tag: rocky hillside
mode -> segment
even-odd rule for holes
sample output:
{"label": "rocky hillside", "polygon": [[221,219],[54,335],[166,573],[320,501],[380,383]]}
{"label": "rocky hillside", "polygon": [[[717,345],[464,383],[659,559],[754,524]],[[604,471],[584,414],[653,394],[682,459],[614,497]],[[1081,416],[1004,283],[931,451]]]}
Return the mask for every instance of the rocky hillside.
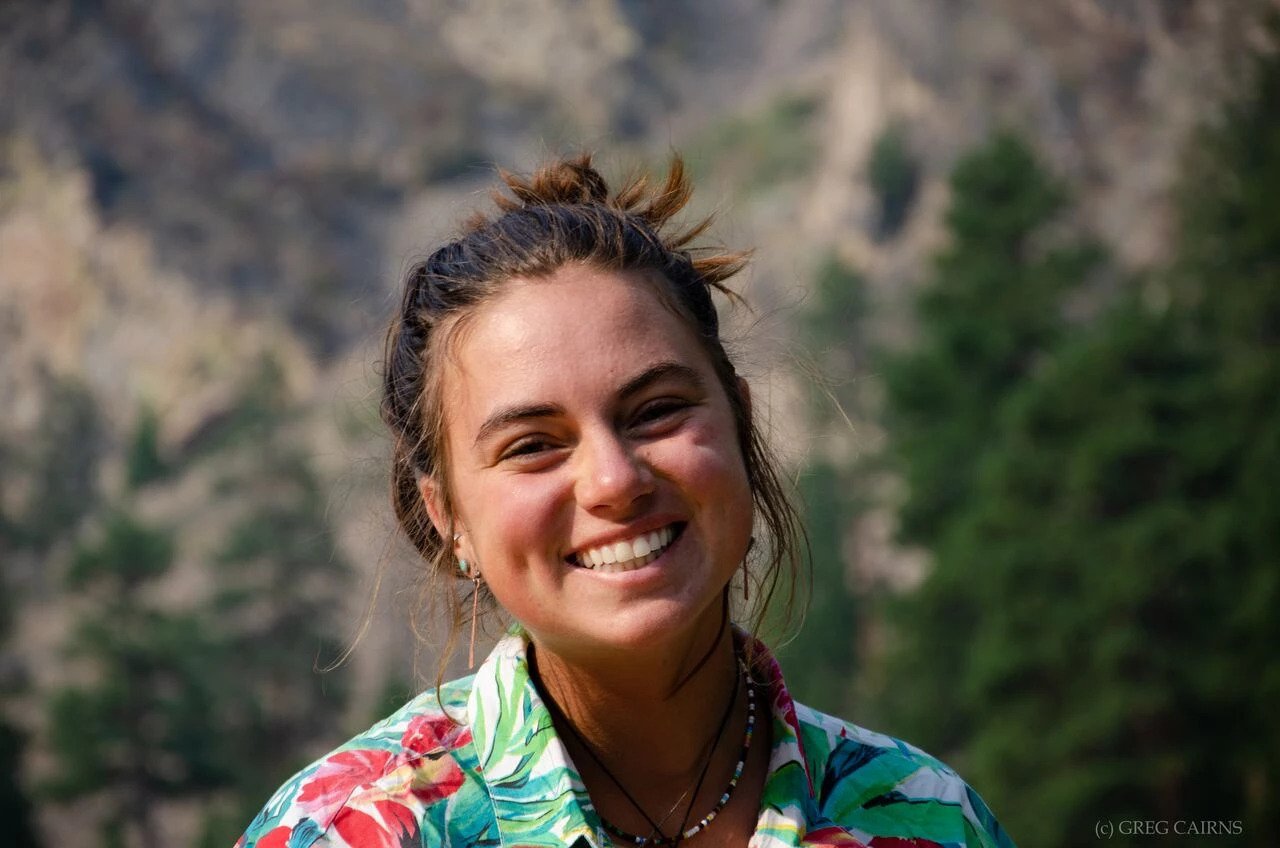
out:
{"label": "rocky hillside", "polygon": [[[974,0],[716,0],[693,4],[662,0],[395,1],[19,0],[0,7],[0,391],[0,563],[15,609],[0,676],[10,719],[33,739],[21,776],[33,788],[55,770],[45,743],[47,692],[84,675],[62,653],[80,607],[65,598],[65,574],[131,476],[131,448],[149,415],[157,422],[155,455],[173,472],[148,484],[134,504],[142,517],[179,529],[175,572],[155,587],[161,604],[198,606],[214,595],[224,537],[254,501],[226,491],[225,468],[250,481],[254,460],[241,445],[241,411],[260,363],[270,361],[286,419],[271,438],[297,446],[323,483],[334,548],[362,579],[390,563],[393,584],[412,572],[412,559],[396,546],[383,497],[385,443],[376,418],[377,348],[401,267],[448,233],[490,182],[493,163],[520,170],[555,152],[594,148],[614,172],[682,151],[698,174],[701,209],[721,211],[720,239],[759,248],[757,265],[743,284],[758,313],[738,316],[748,367],[797,461],[809,450],[827,450],[796,412],[790,313],[805,299],[816,269],[831,257],[863,271],[870,285],[879,343],[901,344],[911,337],[903,306],[941,238],[947,174],[957,157],[998,127],[1021,130],[1075,192],[1079,214],[1070,227],[1102,239],[1128,271],[1157,263],[1168,249],[1171,181],[1189,131],[1214,112],[1269,0]],[[393,598],[353,660],[352,726],[368,721],[383,683],[411,678],[414,658],[400,595]],[[891,227],[867,164],[888,135],[911,171],[909,199]],[[856,566],[891,584],[909,564],[888,543],[891,515],[872,514],[873,534],[859,541]],[[40,818],[49,845],[94,844],[96,831],[47,803]],[[184,840],[199,829],[199,803],[164,807],[159,832]],[[875,428],[863,427],[855,449],[875,449]],[[360,618],[362,592],[350,592],[349,622]],[[92,414],[74,417],[68,391]],[[1098,279],[1099,292],[1124,281]]]}

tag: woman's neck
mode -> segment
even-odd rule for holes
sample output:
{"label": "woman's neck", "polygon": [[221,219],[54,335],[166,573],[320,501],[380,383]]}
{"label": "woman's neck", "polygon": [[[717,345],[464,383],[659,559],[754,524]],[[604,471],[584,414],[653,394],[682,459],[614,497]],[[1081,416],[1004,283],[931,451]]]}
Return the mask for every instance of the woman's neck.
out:
{"label": "woman's neck", "polygon": [[[565,655],[534,643],[530,648],[531,671],[564,719],[573,725],[568,735],[581,737],[620,779],[634,781],[637,786],[694,780],[703,767],[721,719],[736,689],[737,659],[728,619],[718,615],[715,630],[705,626],[675,643],[652,646],[650,651],[628,651],[625,657]],[[716,750],[717,757],[736,749],[736,742]]]}

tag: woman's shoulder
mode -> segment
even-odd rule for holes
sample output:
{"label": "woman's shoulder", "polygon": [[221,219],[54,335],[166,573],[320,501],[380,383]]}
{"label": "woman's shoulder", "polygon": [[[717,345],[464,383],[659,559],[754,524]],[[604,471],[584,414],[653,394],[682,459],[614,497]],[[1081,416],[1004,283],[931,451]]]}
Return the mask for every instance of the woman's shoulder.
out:
{"label": "woman's shoulder", "polygon": [[864,759],[900,763],[902,768],[929,769],[951,777],[956,777],[956,773],[941,761],[918,747],[895,737],[875,731],[800,703],[795,703],[795,710],[806,751],[811,763],[824,772],[834,768],[843,770],[852,764],[842,762],[834,755],[842,749],[859,749]]}
{"label": "woman's shoulder", "polygon": [[921,827],[947,836],[947,843],[998,848],[1012,848],[1013,844],[979,794],[951,767],[915,745],[797,703],[796,716],[813,787],[821,808],[842,825],[892,818],[900,822],[918,820]]}
{"label": "woman's shoulder", "polygon": [[[432,823],[430,808],[464,790],[477,788],[476,765],[466,707],[472,679],[464,678],[421,694],[392,714],[297,772],[276,791],[237,843],[236,848],[294,848],[330,844],[383,844],[368,838],[376,834],[400,834],[419,831]],[[341,840],[326,838],[336,834]]]}

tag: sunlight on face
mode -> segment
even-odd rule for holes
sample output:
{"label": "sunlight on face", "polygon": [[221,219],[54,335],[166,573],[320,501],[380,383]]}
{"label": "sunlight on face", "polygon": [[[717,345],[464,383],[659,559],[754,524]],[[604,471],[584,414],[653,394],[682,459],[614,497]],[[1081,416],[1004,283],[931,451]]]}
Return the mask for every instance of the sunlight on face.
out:
{"label": "sunlight on face", "polygon": [[528,631],[536,643],[566,656],[669,642],[673,650],[719,623],[721,593],[745,554],[752,526],[752,497],[728,399],[693,331],[658,298],[651,282],[641,275],[569,265],[547,278],[513,281],[499,298],[479,308],[458,332],[444,385],[451,488],[461,540],[458,554],[477,563],[496,598]]}

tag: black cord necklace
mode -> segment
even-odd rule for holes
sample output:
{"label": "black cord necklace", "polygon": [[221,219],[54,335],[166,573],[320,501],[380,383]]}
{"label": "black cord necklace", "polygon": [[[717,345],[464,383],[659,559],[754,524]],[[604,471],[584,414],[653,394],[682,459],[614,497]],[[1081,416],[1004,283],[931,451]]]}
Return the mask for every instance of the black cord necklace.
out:
{"label": "black cord necklace", "polygon": [[[611,834],[639,846],[652,845],[678,845],[682,840],[690,838],[708,827],[729,802],[745,768],[754,728],[755,714],[755,701],[754,690],[748,685],[748,719],[739,758],[727,787],[711,811],[694,825],[686,830],[689,814],[700,790],[712,757],[709,756],[698,782],[693,789],[693,796],[687,808],[677,836],[668,838],[658,830],[657,836],[643,837],[623,830],[601,817],[602,823]],[[718,746],[720,737],[718,735],[713,749]],[[616,784],[618,780],[609,774]]]}
{"label": "black cord necklace", "polygon": [[686,830],[690,813],[704,782],[734,708],[745,670],[738,658],[739,673],[735,678],[734,692],[722,716],[697,782],[693,786],[690,799],[678,831],[674,836],[667,836],[661,827],[690,792],[683,794],[661,820],[656,823],[611,771],[543,687],[536,669],[536,662],[531,652],[529,656],[532,674],[531,679],[553,717],[558,718],[588,755],[653,829],[648,837],[626,831],[600,816],[603,826],[614,836],[638,846],[675,846],[709,826],[728,803],[744,770],[753,734],[755,718],[755,697],[753,688],[747,684],[748,717],[740,757],[727,787],[711,811],[692,827]]}

